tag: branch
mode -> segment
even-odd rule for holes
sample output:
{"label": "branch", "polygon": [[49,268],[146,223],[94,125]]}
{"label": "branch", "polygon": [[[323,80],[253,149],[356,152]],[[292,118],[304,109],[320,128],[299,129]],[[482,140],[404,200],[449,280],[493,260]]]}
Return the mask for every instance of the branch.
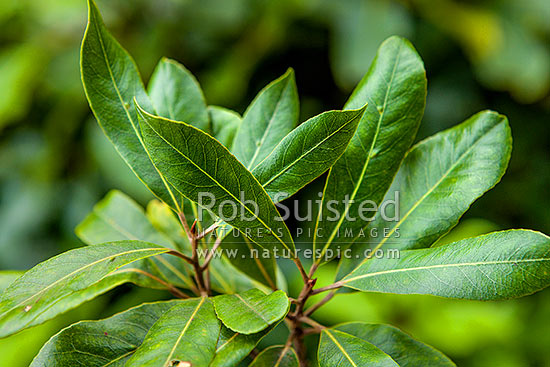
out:
{"label": "branch", "polygon": [[338,281],[330,285],[316,289],[314,289],[311,293],[311,295],[314,295],[327,291],[340,288],[346,284],[342,281]]}
{"label": "branch", "polygon": [[310,316],[321,307],[333,298],[337,291],[338,290],[334,290],[331,292],[320,301],[307,309],[304,313],[304,316],[308,317]]}

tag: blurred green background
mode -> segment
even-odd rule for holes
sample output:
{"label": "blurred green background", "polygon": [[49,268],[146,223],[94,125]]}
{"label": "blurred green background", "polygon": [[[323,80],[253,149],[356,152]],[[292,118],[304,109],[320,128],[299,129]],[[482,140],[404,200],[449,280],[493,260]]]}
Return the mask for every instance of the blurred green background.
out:
{"label": "blurred green background", "polygon": [[[550,234],[550,0],[498,0],[488,1],[413,0],[405,1],[365,0],[105,0],[97,2],[111,31],[136,59],[146,82],[161,55],[180,61],[198,77],[209,103],[226,106],[242,113],[255,94],[268,82],[282,74],[289,66],[295,68],[304,119],[328,109],[340,108],[369,65],[380,42],[394,33],[410,39],[425,61],[428,77],[428,101],[418,140],[460,122],[472,114],[488,107],[509,116],[515,141],[510,168],[500,184],[473,205],[460,226],[448,235],[448,241],[504,228],[530,228]],[[81,245],[72,230],[110,188],[118,188],[143,204],[152,198],[114,151],[91,116],[82,90],[79,73],[79,49],[87,15],[85,0],[1,0],[0,9],[0,269],[24,270],[59,252]],[[353,294],[343,295],[317,313],[319,320],[327,324],[353,320],[393,323],[451,356],[461,366],[550,366],[550,290],[527,298],[506,302],[464,302],[429,297]],[[161,296],[127,287],[108,294],[53,321],[0,342],[0,366],[26,366],[44,341],[60,328],[79,319],[107,316],[127,305]],[[329,280],[329,267],[319,273]]]}

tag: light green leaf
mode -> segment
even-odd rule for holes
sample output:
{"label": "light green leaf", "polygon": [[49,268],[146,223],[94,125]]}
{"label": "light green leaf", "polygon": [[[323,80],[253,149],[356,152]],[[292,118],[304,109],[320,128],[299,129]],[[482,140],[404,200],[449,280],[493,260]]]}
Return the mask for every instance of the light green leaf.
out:
{"label": "light green leaf", "polygon": [[246,357],[256,346],[261,340],[265,336],[272,330],[274,326],[269,327],[258,333],[249,335],[246,335],[234,332],[222,325],[218,341],[215,358],[211,363],[209,367],[232,367],[236,365]]}
{"label": "light green leaf", "polygon": [[[100,243],[124,240],[138,240],[152,243],[172,249],[176,248],[174,242],[167,236],[156,230],[147,218],[142,208],[130,198],[121,192],[114,190],[107,194],[105,198],[95,205],[93,211],[76,228],[77,235],[88,245],[95,245]],[[178,287],[193,288],[193,283],[189,274],[191,270],[190,266],[174,256],[166,255],[159,255],[134,262],[126,270],[134,272],[132,282],[143,287],[162,289],[167,287],[139,271],[143,271]]]}
{"label": "light green leaf", "polygon": [[4,270],[0,271],[0,296],[2,293],[11,283],[24,274],[24,272],[22,271],[17,271]]}
{"label": "light green leaf", "polygon": [[399,366],[404,367],[431,366],[429,367],[452,367],[456,365],[443,354],[435,349],[414,339],[410,336],[402,331],[392,326],[380,324],[375,324],[361,323],[357,322],[340,325],[335,327],[336,329],[366,341],[374,345],[390,356]]}
{"label": "light green leaf", "polygon": [[119,153],[142,182],[156,195],[167,203],[171,203],[172,199],[166,185],[150,160],[141,140],[137,115],[133,101],[134,97],[146,108],[152,110],[152,106],[144,87],[136,65],[130,56],[120,45],[106,29],[98,9],[93,0],[88,0],[89,12],[89,18],[81,49],[81,72],[84,89],[91,108],[98,122]]}
{"label": "light green leaf", "polygon": [[187,124],[169,120],[149,114],[140,108],[139,111],[144,140],[155,164],[174,188],[188,199],[210,209],[216,215],[243,233],[253,242],[261,247],[271,249],[286,250],[294,255],[294,242],[286,225],[280,220],[280,216],[275,206],[265,191],[249,171],[220,143],[205,133]]}
{"label": "light green leaf", "polygon": [[210,128],[209,118],[204,97],[198,82],[194,77],[184,66],[173,60],[162,58],[158,64],[152,76],[148,87],[149,95],[158,115],[172,120],[183,121],[204,131],[208,132]]}
{"label": "light green leaf", "polygon": [[365,109],[365,107],[358,110],[344,111],[329,111],[314,117],[305,122],[288,134],[264,160],[260,162],[252,172],[273,200],[277,202],[291,196],[307,184],[328,170],[343,153],[356,130],[357,126]]}
{"label": "light green leaf", "polygon": [[335,367],[333,366],[346,367],[374,366],[381,367],[398,367],[399,365],[389,356],[372,344],[359,338],[337,330],[324,329],[321,333],[318,352],[318,361],[320,367]]}
{"label": "light green leaf", "polygon": [[123,266],[140,259],[168,252],[170,249],[139,241],[120,241],[70,250],[35,266],[14,282],[3,292],[0,301],[0,337],[10,335],[25,328],[40,324],[100,294],[124,281],[117,278],[107,277]]}
{"label": "light green leaf", "polygon": [[294,129],[298,122],[299,104],[293,69],[289,69],[285,74],[268,85],[259,93],[244,114],[242,123],[235,137],[232,150],[237,158],[247,169],[251,170],[267,156],[284,137]]}
{"label": "light green leaf", "polygon": [[135,351],[145,338],[147,332],[151,327],[166,311],[175,306],[182,301],[165,301],[167,302],[146,303],[108,318],[96,321],[81,321],[62,330],[51,338],[42,348],[32,362],[31,367],[54,367],[75,366],[79,365],[92,366],[117,366],[122,367]]}
{"label": "light green leaf", "polygon": [[[358,108],[368,103],[367,108],[348,147],[342,156],[330,170],[325,186],[314,239],[314,249],[323,248],[320,258],[324,255],[325,250],[334,243],[346,246],[367,224],[361,217],[371,217],[372,213],[362,213],[363,201],[369,200],[377,205],[381,202],[395,175],[404,156],[414,139],[424,111],[426,92],[426,80],[423,62],[413,47],[407,40],[397,37],[391,37],[382,44],[369,70],[357,87],[346,104],[345,109]],[[352,234],[347,236],[342,234],[344,228]]]}
{"label": "light green leaf", "polygon": [[162,366],[178,366],[178,362],[183,362],[194,367],[207,367],[213,359],[216,351],[217,342],[220,331],[220,323],[216,317],[212,303],[208,298],[197,298],[183,301],[165,313],[150,329],[141,345],[125,366],[131,367]]}
{"label": "light green leaf", "polygon": [[253,361],[248,367],[299,367],[298,358],[295,351],[290,347],[276,346],[272,346],[263,350]]}
{"label": "light green leaf", "polygon": [[241,116],[235,112],[225,108],[217,106],[208,106],[208,111],[212,127],[213,136],[227,148],[231,148],[236,134],[242,122]]}
{"label": "light green leaf", "polygon": [[461,124],[418,143],[408,154],[383,202],[389,203],[397,197],[400,211],[396,212],[396,204],[387,205],[382,217],[379,212],[366,232],[370,234],[373,229],[378,236],[365,239],[358,239],[351,248],[353,252],[349,258],[343,259],[339,273],[341,277],[348,274],[364,257],[357,260],[355,255],[364,253],[366,249],[397,249],[401,250],[426,247],[430,245],[456,225],[463,214],[476,199],[499,182],[507,167],[511,152],[511,135],[507,120],[504,116],[486,110],[475,115]]}
{"label": "light green leaf", "polygon": [[342,280],[344,286],[364,291],[382,292],[402,294],[429,294],[443,297],[478,300],[499,300],[525,296],[547,287],[550,283],[550,238],[540,233],[526,230],[509,230],[467,239],[435,248],[402,251],[398,259],[381,258],[366,260],[353,272]]}
{"label": "light green leaf", "polygon": [[190,253],[191,247],[188,237],[182,225],[175,215],[173,210],[166,204],[158,200],[151,200],[147,205],[145,213],[148,220],[156,230],[167,237],[183,252]]}
{"label": "light green leaf", "polygon": [[277,321],[282,319],[289,312],[290,302],[284,291],[276,291],[268,295],[257,289],[252,289],[240,294],[233,294],[221,295],[213,298],[216,314],[226,327],[236,332],[247,335],[257,333],[265,329]]}

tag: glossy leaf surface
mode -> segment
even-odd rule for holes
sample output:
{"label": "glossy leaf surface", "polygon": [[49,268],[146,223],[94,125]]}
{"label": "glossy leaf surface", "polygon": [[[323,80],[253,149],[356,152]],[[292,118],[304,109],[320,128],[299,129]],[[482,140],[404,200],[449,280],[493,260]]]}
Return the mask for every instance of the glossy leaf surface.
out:
{"label": "glossy leaf surface", "polygon": [[276,291],[268,295],[257,289],[252,289],[243,293],[217,296],[213,300],[217,316],[223,322],[225,326],[234,331],[243,334],[252,334],[260,332],[286,315],[290,306],[290,301],[284,292],[280,291]]}
{"label": "glossy leaf surface", "polygon": [[157,66],[151,78],[148,88],[150,98],[153,105],[159,116],[165,117],[174,120],[183,121],[204,131],[208,132],[210,128],[209,118],[204,97],[197,81],[187,69],[176,61],[165,58],[163,58]]}
{"label": "glossy leaf surface", "polygon": [[215,214],[246,235],[252,241],[261,247],[270,249],[289,250],[294,254],[294,244],[289,231],[284,222],[277,220],[279,214],[275,206],[265,191],[249,171],[219,142],[203,132],[187,124],[173,121],[151,115],[140,109],[140,120],[143,132],[144,140],[155,164],[175,189],[190,200],[209,207]]}
{"label": "glossy leaf surface", "polygon": [[439,247],[424,249],[402,251],[399,259],[380,258],[367,260],[343,280],[345,286],[359,290],[403,294],[429,294],[443,297],[478,300],[497,300],[521,297],[543,289],[550,284],[550,238],[540,233],[526,230],[509,230],[467,239]]}
{"label": "glossy leaf surface", "polygon": [[250,170],[262,161],[288,133],[294,129],[298,122],[299,103],[293,70],[289,69],[285,74],[265,87],[256,97],[244,114],[242,123],[236,135],[232,151],[242,164]]}
{"label": "glossy leaf surface", "polygon": [[[342,156],[329,171],[324,191],[314,244],[315,248],[327,248],[333,243],[345,245],[367,225],[360,215],[362,203],[367,199],[378,205],[382,200],[393,179],[406,152],[414,140],[424,110],[426,93],[426,78],[422,60],[413,47],[407,40],[397,37],[391,37],[382,44],[368,72],[356,88],[345,106],[346,109],[360,108],[368,103],[367,108],[348,147]],[[352,232],[351,236],[340,235],[340,230],[345,229]],[[331,201],[335,202],[331,210],[329,206]],[[367,212],[366,217],[373,215]]]}
{"label": "glossy leaf surface", "polygon": [[[463,123],[433,136],[416,145],[407,155],[384,201],[388,203],[384,211],[385,218],[378,214],[368,231],[374,229],[379,236],[366,239],[358,239],[351,248],[356,253],[363,253],[365,249],[373,248],[396,249],[402,250],[427,247],[433,243],[457,224],[460,218],[474,201],[498,182],[506,170],[511,152],[511,134],[506,117],[493,112],[487,111],[476,114]],[[352,254],[351,259],[344,259],[340,271],[342,276],[350,272],[357,263]],[[398,203],[399,210],[395,211]]]}
{"label": "glossy leaf surface", "polygon": [[93,367],[105,366],[122,367],[143,341],[149,328],[167,311],[181,301],[160,302],[144,304],[99,321],[81,321],[64,329],[54,336],[46,343],[32,362],[31,367],[77,366],[82,365]]}
{"label": "glossy leaf surface", "polygon": [[275,346],[271,346],[271,347],[264,349],[253,361],[248,367],[299,367],[298,358],[295,351],[291,347]]}
{"label": "glossy leaf surface", "polygon": [[0,336],[7,336],[25,328],[37,325],[90,299],[119,284],[117,278],[105,278],[120,268],[134,261],[168,252],[169,249],[148,243],[136,241],[121,241],[93,246],[89,246],[68,251],[37,265],[15,281],[3,292],[0,301]]}
{"label": "glossy leaf surface", "polygon": [[320,367],[331,367],[335,366],[344,367],[372,366],[383,367],[398,367],[399,365],[389,356],[372,344],[359,338],[337,330],[326,329],[322,331],[318,351],[318,359]]}
{"label": "glossy leaf surface", "polygon": [[137,113],[133,101],[135,97],[145,108],[152,110],[152,106],[144,87],[137,67],[130,56],[106,29],[98,9],[93,0],[88,0],[89,19],[81,50],[81,71],[84,88],[90,106],[98,122],[119,153],[135,173],[153,193],[163,200],[170,203],[171,198],[164,182],[150,160],[140,137]]}
{"label": "glossy leaf surface", "polygon": [[237,132],[242,122],[241,116],[235,112],[225,108],[217,106],[208,106],[208,111],[212,127],[212,132],[214,137],[227,148],[231,148]]}
{"label": "glossy leaf surface", "polygon": [[345,111],[331,111],[323,113],[310,119],[299,126],[286,136],[264,160],[260,162],[252,172],[274,201],[278,202],[294,194],[308,183],[327,171],[342,154],[350,141],[364,112],[364,109]]}
{"label": "glossy leaf surface", "polygon": [[208,367],[214,356],[221,324],[216,317],[212,303],[208,298],[197,298],[182,301],[163,315],[150,329],[141,345],[125,366],[131,367],[136,366],[177,366],[186,363],[194,367]]}
{"label": "glossy leaf surface", "polygon": [[254,334],[246,335],[234,332],[222,325],[219,338],[215,357],[209,367],[232,367],[236,365],[246,357],[254,349],[261,339],[271,331],[273,327],[270,327],[258,333]]}
{"label": "glossy leaf surface", "polygon": [[456,365],[443,354],[435,349],[414,339],[410,336],[402,331],[392,326],[380,324],[371,324],[359,323],[350,323],[337,326],[336,329],[364,340],[374,345],[387,354],[402,367],[415,367],[419,366],[442,367],[452,367]]}
{"label": "glossy leaf surface", "polygon": [[[152,225],[139,205],[121,192],[114,190],[107,194],[105,198],[95,205],[93,210],[76,229],[77,235],[86,243],[90,245],[107,242],[126,240],[139,240],[174,249],[177,247],[169,237],[160,232]],[[166,288],[162,284],[141,272],[145,272],[175,285],[187,288],[194,287],[188,272],[189,266],[176,257],[168,255],[161,255],[139,260],[124,270],[135,272],[132,282],[141,286],[161,289]]]}

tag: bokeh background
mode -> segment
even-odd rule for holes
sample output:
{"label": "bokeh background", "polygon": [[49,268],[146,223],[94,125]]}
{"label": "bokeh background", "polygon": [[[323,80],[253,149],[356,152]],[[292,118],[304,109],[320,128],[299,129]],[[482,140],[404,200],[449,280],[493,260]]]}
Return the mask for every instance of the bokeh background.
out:
{"label": "bokeh background", "polygon": [[[448,241],[499,229],[530,228],[550,234],[550,0],[487,0],[483,1],[415,0],[101,0],[97,2],[111,31],[136,59],[146,82],[161,55],[180,61],[198,77],[209,104],[219,104],[242,113],[255,94],[289,67],[295,68],[304,120],[324,110],[340,108],[369,65],[380,42],[394,33],[410,39],[425,61],[428,78],[428,101],[418,140],[458,123],[481,109],[491,108],[509,116],[515,141],[510,166],[501,183],[473,205],[459,226],[444,239]],[[145,205],[152,197],[117,156],[91,116],[81,85],[79,71],[79,49],[87,18],[86,0],[0,0],[0,269],[24,270],[53,255],[81,245],[72,230],[108,190],[116,187]],[[352,320],[392,323],[448,354],[461,366],[550,366],[550,289],[523,299],[504,302],[464,302],[430,297],[352,294],[343,295],[317,313],[318,320],[328,324]],[[41,344],[60,328],[82,318],[104,317],[122,308],[160,295],[127,287],[108,294],[46,324],[0,341],[0,366],[27,366]],[[328,279],[329,266],[319,273]]]}

